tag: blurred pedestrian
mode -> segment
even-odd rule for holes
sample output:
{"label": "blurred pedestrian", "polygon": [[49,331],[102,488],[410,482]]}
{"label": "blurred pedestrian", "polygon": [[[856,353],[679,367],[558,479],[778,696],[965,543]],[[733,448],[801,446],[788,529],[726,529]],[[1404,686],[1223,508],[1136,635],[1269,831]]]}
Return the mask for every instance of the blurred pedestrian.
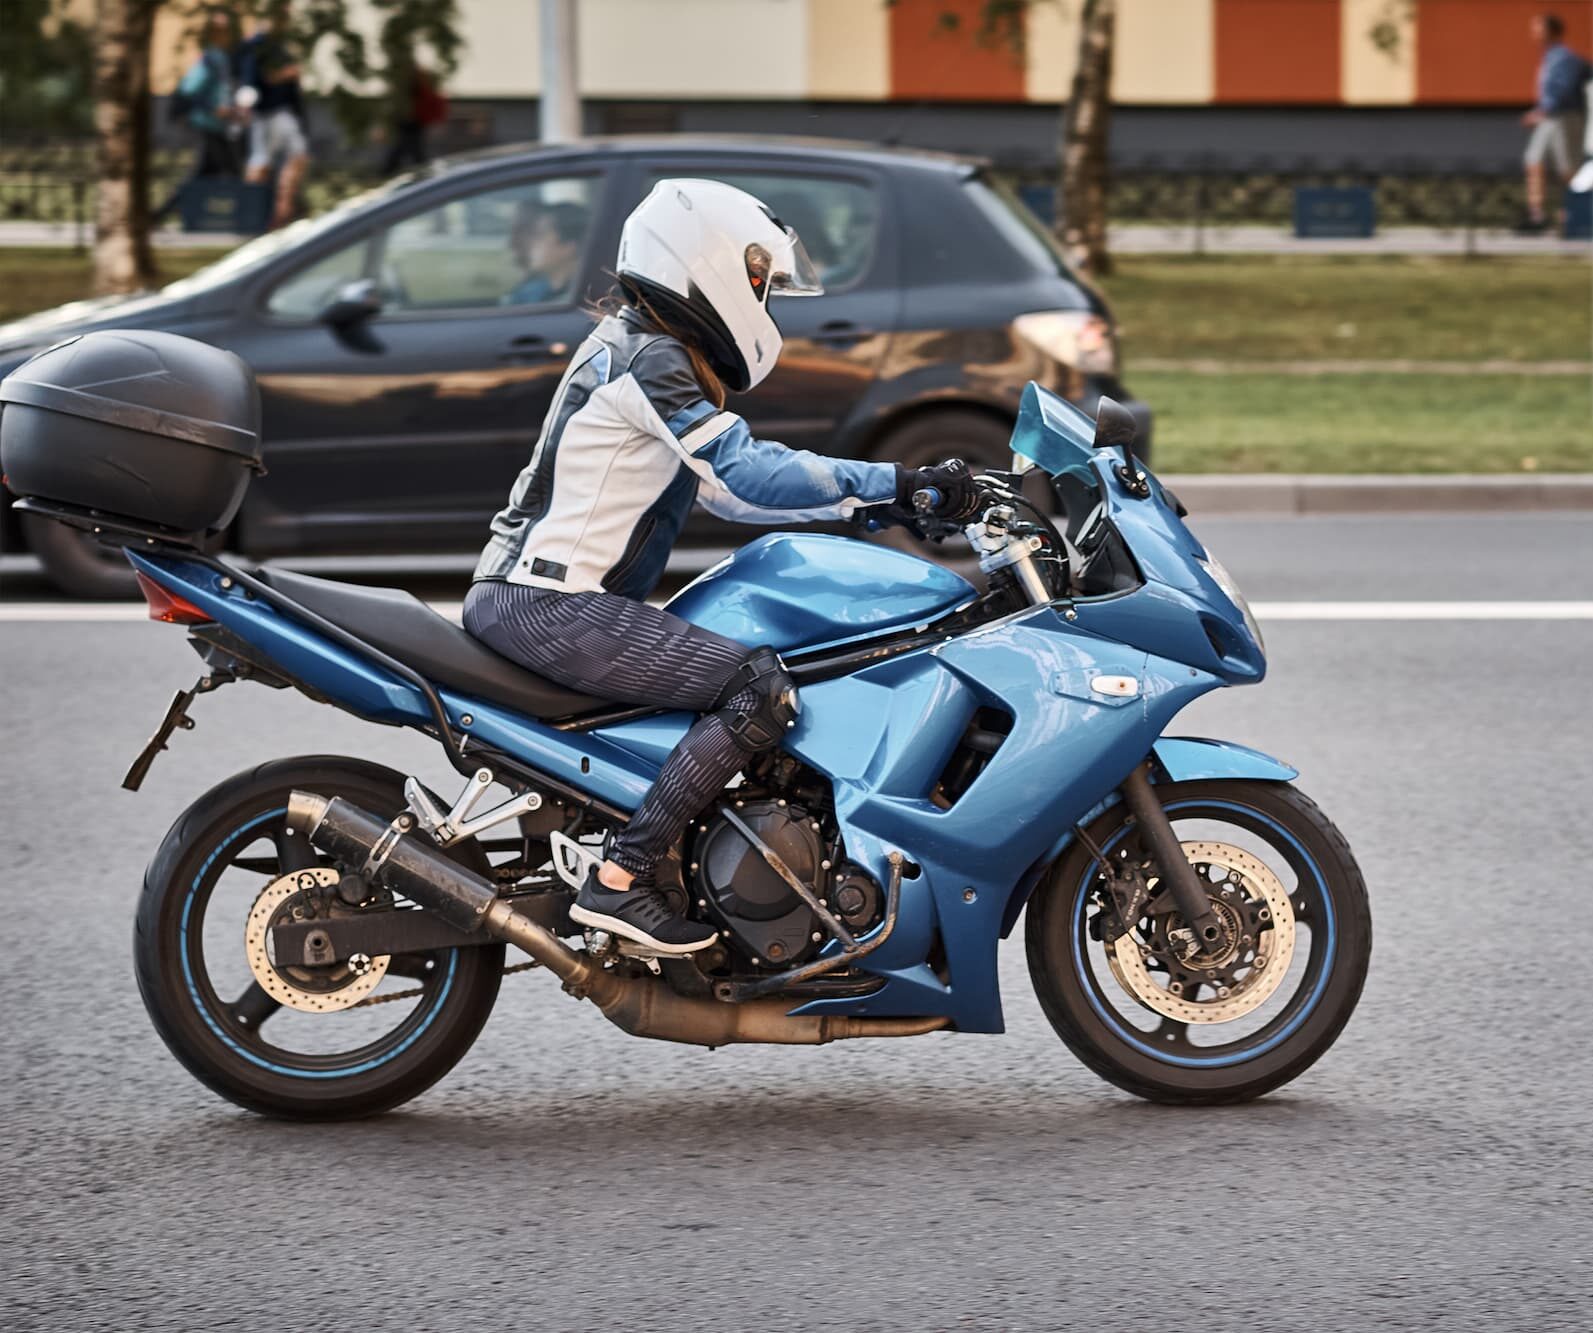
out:
{"label": "blurred pedestrian", "polygon": [[1584,85],[1591,74],[1588,61],[1564,44],[1564,22],[1558,15],[1542,14],[1532,20],[1533,38],[1542,49],[1537,79],[1538,102],[1522,118],[1522,124],[1531,130],[1524,158],[1528,213],[1516,230],[1523,234],[1542,233],[1549,225],[1546,206],[1548,172],[1552,170],[1558,185],[1569,182],[1582,162],[1586,117]]}
{"label": "blurred pedestrian", "polygon": [[189,184],[203,177],[237,177],[241,169],[240,138],[245,117],[234,105],[232,54],[235,38],[235,21],[228,11],[212,9],[205,23],[202,50],[180,80],[168,104],[169,116],[187,125],[197,137],[197,155],[191,171],[151,216],[157,225],[179,206]]}
{"label": "blurred pedestrian", "polygon": [[383,174],[394,174],[407,164],[418,166],[429,160],[428,133],[431,127],[446,122],[449,111],[448,99],[441,91],[434,76],[425,66],[417,63],[411,65],[396,94],[397,107],[392,144],[383,165]]}
{"label": "blurred pedestrian", "polygon": [[301,65],[288,46],[288,13],[286,5],[277,6],[240,49],[239,80],[257,93],[250,129],[250,149],[245,178],[252,183],[267,183],[276,174],[272,227],[284,226],[296,213],[299,192],[308,165],[309,151],[300,79]]}

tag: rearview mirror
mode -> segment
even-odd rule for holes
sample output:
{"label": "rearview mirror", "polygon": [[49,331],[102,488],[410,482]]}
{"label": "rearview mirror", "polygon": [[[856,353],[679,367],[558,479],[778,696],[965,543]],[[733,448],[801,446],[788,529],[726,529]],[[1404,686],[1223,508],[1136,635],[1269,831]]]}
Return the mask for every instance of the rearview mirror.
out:
{"label": "rearview mirror", "polygon": [[1133,445],[1138,433],[1138,423],[1133,413],[1125,406],[1113,399],[1103,396],[1098,403],[1094,441],[1095,447],[1120,449],[1126,464],[1132,468],[1134,463]]}
{"label": "rearview mirror", "polygon": [[329,303],[319,312],[320,321],[335,328],[346,328],[360,323],[379,313],[383,307],[383,299],[377,283],[370,279],[361,279],[344,284]]}

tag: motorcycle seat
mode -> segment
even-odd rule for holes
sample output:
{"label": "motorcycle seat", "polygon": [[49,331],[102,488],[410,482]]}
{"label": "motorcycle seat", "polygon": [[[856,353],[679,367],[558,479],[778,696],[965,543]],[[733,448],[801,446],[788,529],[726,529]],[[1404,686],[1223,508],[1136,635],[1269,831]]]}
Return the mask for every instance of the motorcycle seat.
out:
{"label": "motorcycle seat", "polygon": [[408,666],[434,684],[541,720],[562,718],[603,708],[609,702],[562,687],[499,655],[405,590],[354,585],[275,569],[259,571],[258,579],[288,598]]}

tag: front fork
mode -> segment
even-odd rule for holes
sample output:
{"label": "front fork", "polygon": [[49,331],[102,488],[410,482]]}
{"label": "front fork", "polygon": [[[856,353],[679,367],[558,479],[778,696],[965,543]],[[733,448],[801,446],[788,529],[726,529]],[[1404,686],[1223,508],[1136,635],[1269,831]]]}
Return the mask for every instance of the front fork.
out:
{"label": "front fork", "polygon": [[1193,931],[1201,951],[1211,950],[1221,940],[1222,932],[1199,874],[1184,854],[1176,833],[1150,782],[1150,765],[1148,761],[1136,767],[1120,787],[1157,870],[1168,882],[1173,899],[1181,916]]}

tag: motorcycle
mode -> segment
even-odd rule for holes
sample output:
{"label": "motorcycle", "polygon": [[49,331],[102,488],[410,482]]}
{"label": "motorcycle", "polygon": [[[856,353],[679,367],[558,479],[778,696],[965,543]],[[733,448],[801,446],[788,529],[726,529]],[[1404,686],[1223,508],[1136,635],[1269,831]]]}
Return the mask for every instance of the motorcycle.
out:
{"label": "motorcycle", "polygon": [[[1132,455],[1133,418],[1107,399],[1095,419],[1032,383],[1022,398],[1011,470],[980,477],[981,513],[958,530],[936,521],[920,495],[919,536],[968,542],[988,586],[902,551],[833,534],[765,534],[696,579],[667,604],[677,615],[749,645],[773,644],[800,687],[800,714],[780,748],[760,756],[689,828],[658,874],[673,909],[714,924],[719,940],[694,956],[664,957],[569,920],[576,885],[638,805],[692,716],[589,699],[520,670],[406,593],[230,565],[165,526],[34,494],[19,503],[123,544],[156,620],[185,626],[207,674],[178,696],[124,784],[135,789],[201,694],[238,681],[291,689],[370,721],[417,729],[436,739],[463,785],[447,799],[414,778],[354,757],[308,756],[264,763],[207,791],[171,827],[150,863],[136,912],[136,980],[155,1026],[177,1059],[208,1088],[250,1111],[309,1120],[371,1115],[412,1099],[448,1072],[483,1029],[506,973],[542,969],[629,1034],[703,1046],[1002,1032],[997,950],[1023,917],[1029,976],[1060,1039],[1100,1077],[1151,1101],[1204,1105],[1251,1100],[1299,1076],[1335,1042],[1362,991],[1372,937],[1366,886],[1344,837],[1294,784],[1296,769],[1241,745],[1163,734],[1181,708],[1209,691],[1263,680],[1263,637],[1232,578],[1186,527],[1178,499]],[[507,944],[529,959],[506,968]]]}

